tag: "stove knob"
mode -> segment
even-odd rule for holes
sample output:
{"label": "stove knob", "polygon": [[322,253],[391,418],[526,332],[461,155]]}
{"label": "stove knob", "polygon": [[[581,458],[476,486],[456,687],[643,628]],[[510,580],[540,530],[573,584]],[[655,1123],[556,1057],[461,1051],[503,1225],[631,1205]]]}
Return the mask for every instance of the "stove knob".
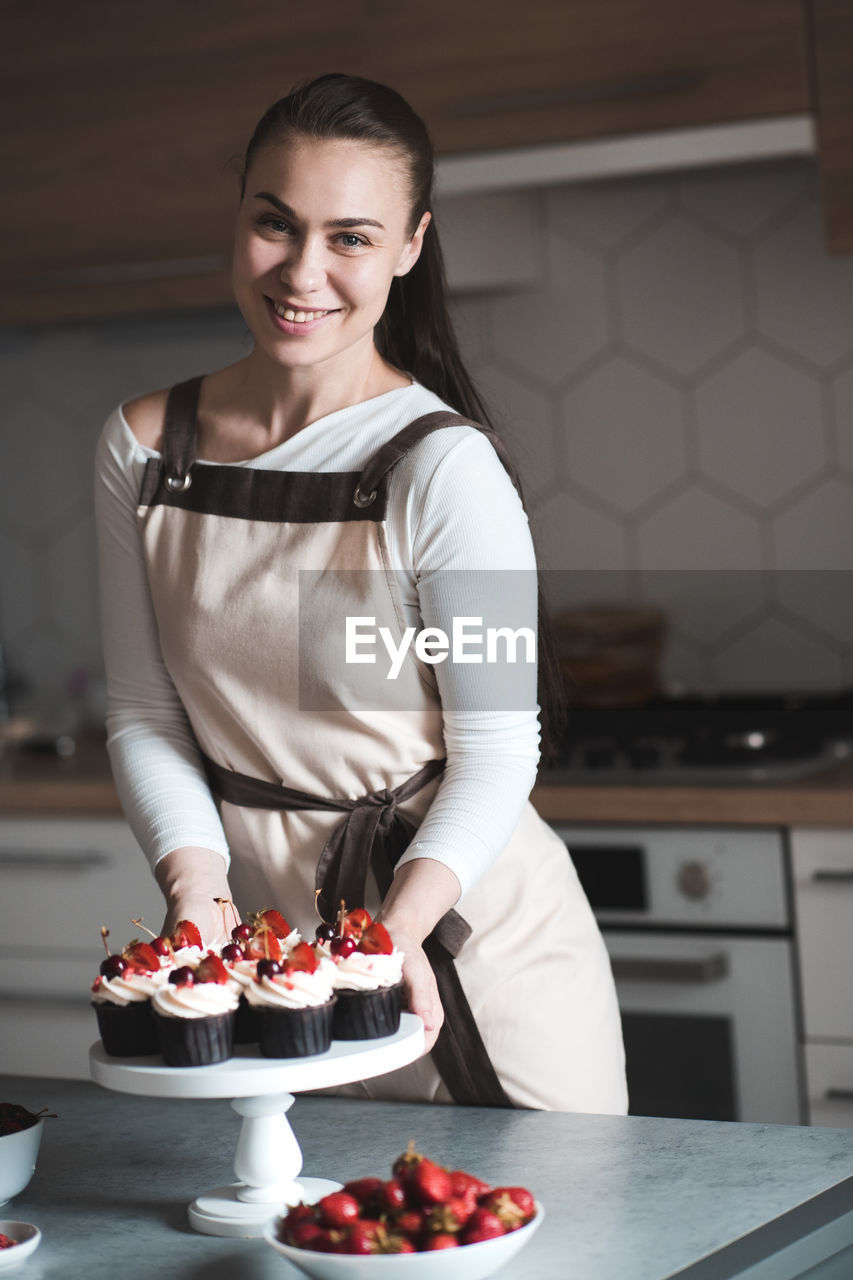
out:
{"label": "stove knob", "polygon": [[706,867],[703,863],[696,861],[690,861],[682,864],[677,873],[677,886],[681,893],[689,899],[698,900],[705,898],[709,895],[711,888],[710,878]]}

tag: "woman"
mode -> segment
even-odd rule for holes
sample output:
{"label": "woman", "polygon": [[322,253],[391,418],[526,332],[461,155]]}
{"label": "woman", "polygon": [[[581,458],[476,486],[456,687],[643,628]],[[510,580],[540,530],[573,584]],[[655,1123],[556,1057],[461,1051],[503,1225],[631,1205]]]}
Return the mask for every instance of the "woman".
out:
{"label": "woman", "polygon": [[381,684],[381,703],[358,704],[356,673],[330,650],[327,602],[348,616],[385,620],[398,639],[406,626],[452,629],[454,616],[467,613],[473,572],[498,568],[530,584],[535,568],[526,517],[495,434],[450,412],[485,416],[458,355],[446,311],[439,245],[431,221],[432,152],[424,125],[394,90],[355,77],[323,76],[273,105],[258,124],[244,158],[233,254],[233,292],[256,344],[245,360],[119,407],[105,425],[97,458],[97,499],[111,759],[123,806],[167,901],[167,928],[182,917],[195,920],[210,943],[223,932],[215,898],[232,898],[245,907],[277,906],[310,937],[315,883],[327,918],[341,895],[378,913],[403,951],[409,1007],[424,1018],[431,1057],[360,1088],[372,1096],[609,1112],[626,1110],[621,1031],[607,954],[564,847],[527,802],[539,755],[535,699],[492,710],[479,668],[406,654],[398,682]]}

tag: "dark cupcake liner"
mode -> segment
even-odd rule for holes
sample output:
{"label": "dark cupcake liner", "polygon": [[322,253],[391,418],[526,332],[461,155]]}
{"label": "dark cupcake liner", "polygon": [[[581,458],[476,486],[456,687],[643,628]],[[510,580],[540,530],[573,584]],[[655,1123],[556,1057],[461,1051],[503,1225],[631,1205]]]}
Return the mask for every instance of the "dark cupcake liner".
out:
{"label": "dark cupcake liner", "polygon": [[235,1015],[233,1010],[219,1015],[197,1018],[168,1017],[155,1013],[153,1017],[158,1029],[160,1050],[167,1066],[190,1067],[209,1065],[226,1060],[232,1056]]}
{"label": "dark cupcake liner", "polygon": [[154,1055],[160,1052],[159,1039],[151,1008],[148,1000],[122,1006],[103,1001],[93,1001],[92,1006],[96,1014],[99,1032],[105,1052],[113,1056],[128,1057]]}
{"label": "dark cupcake liner", "polygon": [[241,994],[234,1024],[234,1045],[240,1045],[256,1043],[259,1037],[258,1024],[256,1010],[249,1004],[244,995]]}
{"label": "dark cupcake liner", "polygon": [[332,1027],[336,1000],[334,996],[325,1005],[295,1009],[280,1008],[276,1009],[256,1008],[259,1050],[263,1056],[273,1058],[302,1057],[326,1052],[330,1046],[332,1037]]}
{"label": "dark cupcake liner", "polygon": [[404,983],[400,982],[392,986],[370,991],[350,991],[338,988],[333,1028],[333,1038],[343,1040],[372,1039],[392,1035],[399,1029],[404,987]]}

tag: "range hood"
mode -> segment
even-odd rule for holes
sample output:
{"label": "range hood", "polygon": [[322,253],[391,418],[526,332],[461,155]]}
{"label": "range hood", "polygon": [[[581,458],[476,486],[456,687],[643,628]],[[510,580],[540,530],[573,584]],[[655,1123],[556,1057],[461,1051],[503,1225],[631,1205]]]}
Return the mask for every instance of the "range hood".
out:
{"label": "range hood", "polygon": [[542,267],[535,193],[546,186],[655,172],[816,154],[813,119],[808,114],[720,125],[440,157],[436,167],[436,217],[445,254],[449,288],[454,293],[532,287],[542,282]]}

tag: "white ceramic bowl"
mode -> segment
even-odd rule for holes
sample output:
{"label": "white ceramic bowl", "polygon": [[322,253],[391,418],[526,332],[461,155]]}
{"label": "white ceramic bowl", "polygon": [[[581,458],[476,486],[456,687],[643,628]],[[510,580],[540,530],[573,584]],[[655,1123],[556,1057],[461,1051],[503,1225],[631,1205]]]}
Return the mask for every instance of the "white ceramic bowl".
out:
{"label": "white ceramic bowl", "polygon": [[0,1136],[0,1206],[27,1187],[33,1175],[44,1126],[43,1119],[28,1128],[16,1133]]}
{"label": "white ceramic bowl", "polygon": [[41,1241],[41,1234],[38,1228],[28,1222],[0,1219],[0,1233],[18,1242],[15,1246],[7,1249],[0,1249],[0,1272],[15,1266],[33,1253]]}
{"label": "white ceramic bowl", "polygon": [[273,1248],[306,1274],[319,1280],[485,1280],[506,1265],[526,1244],[541,1224],[545,1215],[541,1205],[536,1201],[536,1216],[522,1228],[492,1240],[445,1250],[406,1254],[372,1255],[368,1256],[318,1253],[284,1244],[277,1239],[278,1218],[269,1223],[263,1237]]}

